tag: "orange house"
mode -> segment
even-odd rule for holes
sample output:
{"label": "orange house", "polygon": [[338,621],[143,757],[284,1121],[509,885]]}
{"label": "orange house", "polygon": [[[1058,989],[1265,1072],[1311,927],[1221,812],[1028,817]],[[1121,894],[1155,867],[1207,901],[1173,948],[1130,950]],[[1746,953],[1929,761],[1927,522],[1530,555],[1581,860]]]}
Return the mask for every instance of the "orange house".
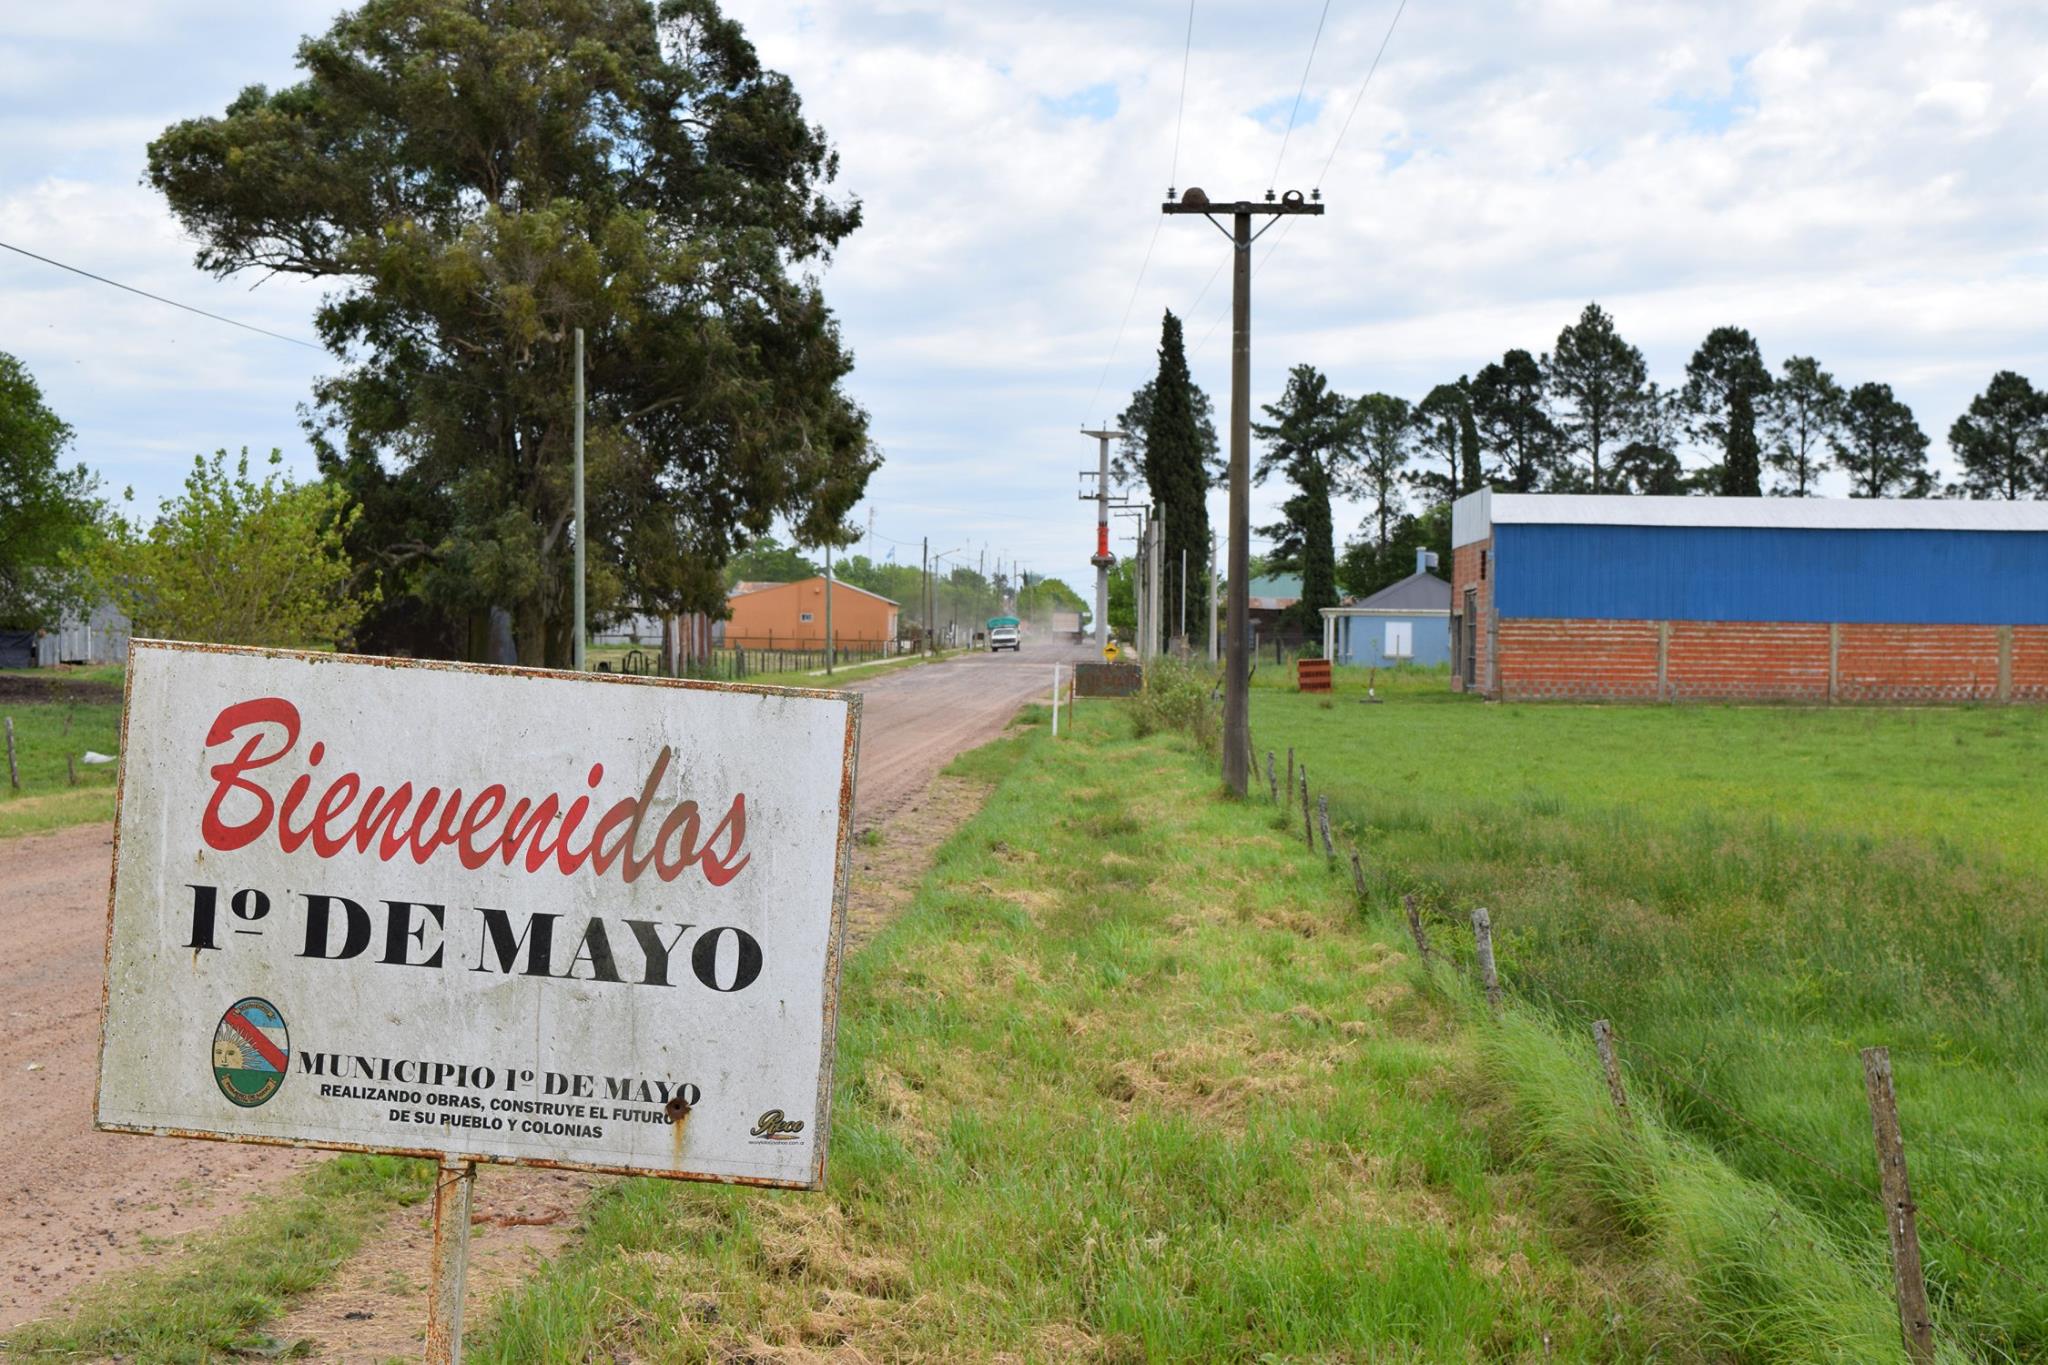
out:
{"label": "orange house", "polygon": [[[816,576],[789,583],[740,583],[728,597],[729,615],[724,634],[725,644],[747,648],[824,648],[826,579]],[[831,584],[833,642],[839,646],[874,645],[895,639],[900,608],[896,602],[835,579]]]}

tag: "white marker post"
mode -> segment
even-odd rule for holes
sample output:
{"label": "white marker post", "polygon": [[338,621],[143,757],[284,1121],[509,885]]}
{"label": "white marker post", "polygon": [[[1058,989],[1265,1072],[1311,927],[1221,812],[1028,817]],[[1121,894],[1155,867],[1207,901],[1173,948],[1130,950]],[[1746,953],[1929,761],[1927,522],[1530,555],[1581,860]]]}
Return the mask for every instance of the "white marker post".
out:
{"label": "white marker post", "polygon": [[459,1361],[462,1287],[475,1162],[496,1162],[814,1190],[824,1179],[860,703],[853,694],[135,641],[129,662],[95,1126],[101,1130],[420,1156],[439,1163],[428,1359]]}

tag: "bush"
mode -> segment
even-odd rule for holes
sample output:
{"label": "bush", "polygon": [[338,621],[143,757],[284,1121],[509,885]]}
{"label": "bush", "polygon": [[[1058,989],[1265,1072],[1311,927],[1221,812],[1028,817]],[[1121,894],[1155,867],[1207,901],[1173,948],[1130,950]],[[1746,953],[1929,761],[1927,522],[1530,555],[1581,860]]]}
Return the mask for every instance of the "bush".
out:
{"label": "bush", "polygon": [[1158,732],[1178,733],[1193,741],[1202,751],[1213,753],[1219,750],[1221,731],[1221,707],[1213,695],[1217,679],[1206,667],[1162,655],[1147,665],[1144,685],[1134,701],[1133,716],[1139,738]]}

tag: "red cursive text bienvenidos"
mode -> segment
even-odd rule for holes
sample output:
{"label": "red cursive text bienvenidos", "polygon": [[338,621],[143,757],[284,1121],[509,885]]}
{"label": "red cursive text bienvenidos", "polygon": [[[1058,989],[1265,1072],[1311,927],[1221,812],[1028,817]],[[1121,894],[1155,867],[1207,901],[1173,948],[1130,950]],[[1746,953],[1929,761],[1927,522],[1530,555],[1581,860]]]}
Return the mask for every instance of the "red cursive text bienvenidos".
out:
{"label": "red cursive text bienvenidos", "polygon": [[[323,860],[350,848],[389,863],[403,852],[421,866],[446,848],[472,871],[495,859],[508,866],[519,860],[530,874],[551,864],[565,877],[587,867],[597,877],[614,872],[628,884],[650,869],[665,882],[695,865],[710,885],[725,886],[745,867],[746,797],[737,793],[715,828],[701,841],[697,802],[684,800],[669,811],[643,853],[638,843],[673,751],[664,745],[635,798],[622,798],[610,806],[582,842],[576,836],[591,806],[591,796],[579,795],[565,805],[557,794],[511,798],[503,784],[493,783],[466,797],[461,789],[370,786],[353,770],[339,773],[314,796],[313,772],[302,773],[288,785],[281,802],[251,774],[290,755],[300,738],[301,713],[283,697],[262,697],[232,704],[218,713],[205,738],[209,750],[247,734],[237,753],[208,769],[215,786],[200,823],[205,845],[221,852],[241,849],[272,832],[286,854],[308,845]],[[222,807],[237,793],[255,801],[255,811],[245,819],[225,818]],[[315,741],[305,755],[307,769],[319,768],[326,756],[324,743]],[[593,763],[585,781],[594,790],[603,779],[603,764]]]}

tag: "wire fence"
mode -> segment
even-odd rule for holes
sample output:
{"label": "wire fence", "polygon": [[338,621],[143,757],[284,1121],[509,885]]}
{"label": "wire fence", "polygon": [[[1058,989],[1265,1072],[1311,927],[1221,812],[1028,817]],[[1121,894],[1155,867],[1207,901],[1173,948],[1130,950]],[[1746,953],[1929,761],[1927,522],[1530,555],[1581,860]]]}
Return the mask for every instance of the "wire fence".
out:
{"label": "wire fence", "polygon": [[[1698,1083],[1677,1060],[1659,1055],[1643,1043],[1617,1035],[1594,1003],[1574,998],[1519,963],[1503,972],[1493,953],[1489,912],[1474,908],[1474,961],[1496,1013],[1501,1007],[1503,982],[1515,999],[1528,1003],[1555,1022],[1592,1030],[1598,1043],[1618,1044],[1630,1061],[1718,1112],[1775,1149],[1862,1196],[1885,1213],[1896,1244],[1900,1219],[1913,1242],[1909,1258],[1917,1273],[1919,1256],[1916,1229],[1932,1234],[1943,1245],[2030,1292],[2048,1299],[2048,1285],[1985,1251],[1959,1233],[1934,1219],[1908,1197],[1895,1210],[1881,1180],[1856,1175],[1777,1133]],[[1285,782],[1280,779],[1277,754],[1265,750],[1266,792],[1291,822],[1295,800],[1299,800],[1305,841],[1313,857],[1320,824],[1322,857],[1333,872],[1341,868],[1329,818],[1327,794],[1312,803],[1306,763],[1297,768],[1294,750],[1287,751]],[[1399,898],[1425,970],[1453,959],[1429,942],[1427,928],[1411,894]],[[1346,851],[1360,911],[1372,911],[1375,901],[1367,884],[1366,857],[1354,842]],[[1910,1286],[1901,1270],[1897,1289],[1904,1323],[1917,1311],[1925,1318],[1925,1281]],[[1933,1360],[1931,1342],[1915,1342],[1910,1325],[1905,1328],[1908,1358]],[[1885,1126],[1873,1094],[1871,1104],[1881,1167]],[[1623,1080],[1617,1072],[1607,1077],[1618,1107],[1625,1106]],[[1396,889],[1390,869],[1381,869],[1381,888],[1391,898]],[[1251,772],[1260,773],[1256,743],[1248,745]],[[1895,1244],[1893,1254],[1895,1272],[1908,1256]],[[1886,1049],[1871,1049],[1885,1055],[1887,1103],[1889,1099],[1889,1057]],[[1901,1186],[1905,1180],[1903,1149],[1897,1153]]]}

